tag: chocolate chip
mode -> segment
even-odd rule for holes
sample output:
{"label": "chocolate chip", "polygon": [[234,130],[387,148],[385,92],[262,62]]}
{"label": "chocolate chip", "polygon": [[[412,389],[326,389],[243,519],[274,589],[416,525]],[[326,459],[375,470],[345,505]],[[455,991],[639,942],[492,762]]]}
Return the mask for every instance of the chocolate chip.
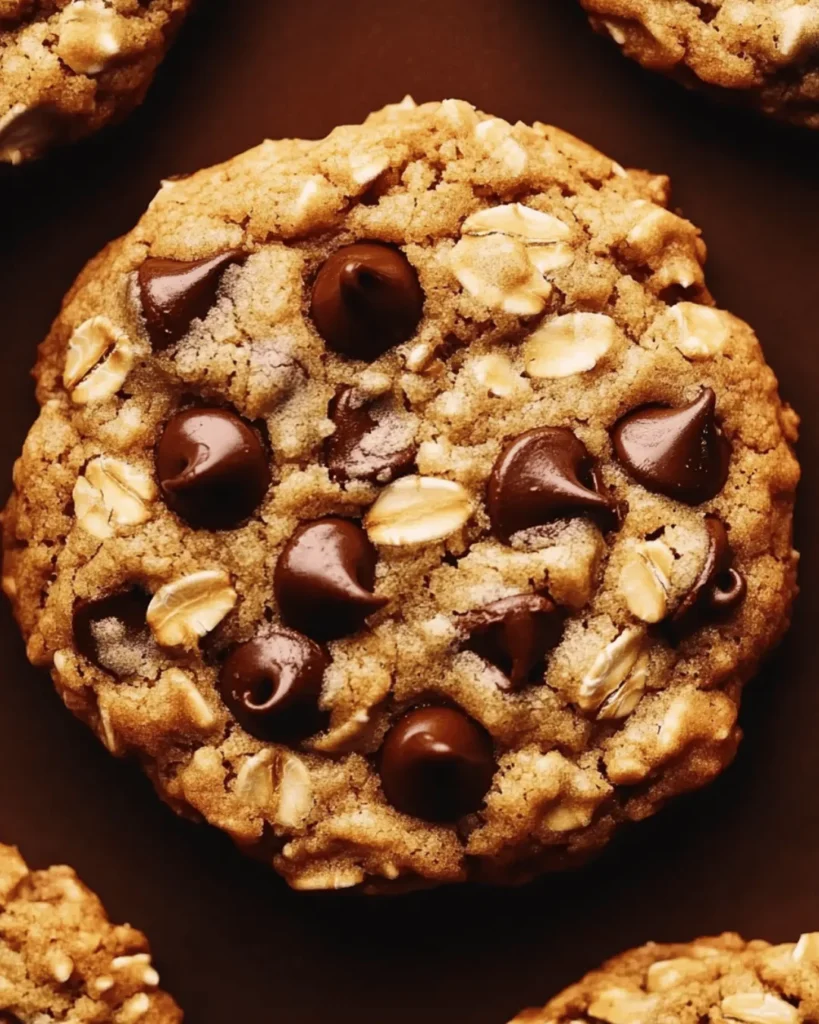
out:
{"label": "chocolate chip", "polygon": [[393,346],[405,341],[414,334],[422,315],[424,296],[415,270],[401,251],[384,243],[364,242],[347,246],[336,251],[323,264],[313,285],[311,313],[318,332],[332,350],[351,358],[372,361]]}
{"label": "chocolate chip", "polygon": [[0,160],[15,163],[40,156],[51,147],[68,140],[74,128],[79,128],[80,120],[50,104],[42,104],[37,106],[22,109],[15,115],[2,117],[3,126],[0,130]]}
{"label": "chocolate chip", "polygon": [[364,532],[356,523],[338,518],[328,518],[302,525],[290,538],[278,560],[274,576],[274,592],[281,616],[286,624],[317,640],[337,638],[356,632],[362,628],[367,617],[386,605],[387,599],[373,594],[377,553]]}
{"label": "chocolate chip", "polygon": [[259,738],[283,741],[302,739],[314,733],[322,726],[324,717],[318,707],[324,673],[329,661],[322,649],[310,639],[294,631],[278,629],[264,636],[248,641],[235,648],[224,663],[219,679],[219,686],[223,699],[241,725],[250,733]]}
{"label": "chocolate chip", "polygon": [[146,622],[146,612],[151,599],[149,594],[137,587],[98,599],[76,601],[73,611],[73,629],[74,645],[80,654],[98,667],[120,678],[130,674],[134,666],[134,660],[129,656],[122,657],[122,651],[129,649],[146,649],[151,644],[149,631]]}
{"label": "chocolate chip", "polygon": [[690,631],[709,619],[719,617],[732,611],[740,605],[745,598],[747,587],[743,576],[731,567],[732,553],[724,525],[716,516],[706,516],[705,526],[709,536],[709,542],[704,564],[696,581],[671,618],[672,631],[679,635]]}
{"label": "chocolate chip", "polygon": [[193,320],[205,316],[214,303],[223,272],[231,264],[244,258],[246,254],[239,250],[229,250],[210,257],[195,261],[180,261],[162,258],[150,258],[145,260],[138,270],[137,277],[143,314],[153,349],[160,350],[177,341],[186,334]]}
{"label": "chocolate chip", "polygon": [[460,627],[467,637],[464,647],[476,653],[499,669],[505,676],[504,682],[499,684],[502,690],[511,691],[533,682],[542,681],[545,668],[546,656],[561,640],[565,615],[548,597],[535,595],[519,595],[499,600],[464,615],[460,621]]}
{"label": "chocolate chip", "polygon": [[559,427],[544,427],[527,431],[507,444],[496,461],[490,477],[487,497],[488,509],[494,532],[505,541],[518,531],[562,518],[587,516],[595,520],[603,530],[617,525],[617,511],[612,499],[605,494],[596,461],[589,454],[585,446],[570,429]]}
{"label": "chocolate chip", "polygon": [[412,468],[415,457],[415,446],[406,444],[407,432],[397,415],[387,413],[381,422],[372,418],[371,411],[374,405],[352,387],[343,387],[338,391],[330,404],[328,414],[337,429],[325,442],[325,457],[332,478],[339,481],[354,479],[368,480],[386,484]]}
{"label": "chocolate chip", "polygon": [[637,482],[650,490],[692,505],[699,504],[717,496],[727,479],[731,448],[716,422],[716,396],[712,389],[704,387],[696,399],[678,409],[655,405],[643,406],[627,414],[615,425],[612,435],[617,456]]}
{"label": "chocolate chip", "polygon": [[401,812],[431,821],[445,822],[454,821],[480,808],[494,775],[495,765],[491,739],[484,729],[459,709],[435,706],[411,710],[394,725],[386,737],[381,753],[380,772],[383,789],[388,801]]}
{"label": "chocolate chip", "polygon": [[747,594],[747,585],[743,576],[733,568],[729,568],[719,575],[716,579],[708,597],[708,605],[715,614],[719,614],[732,611],[741,604]]}
{"label": "chocolate chip", "polygon": [[202,407],[187,409],[177,413],[167,423],[156,449],[156,469],[162,492],[168,506],[192,527],[208,529],[229,529],[235,527],[254,512],[262,501],[270,483],[270,470],[267,452],[257,432],[236,414],[224,409]]}

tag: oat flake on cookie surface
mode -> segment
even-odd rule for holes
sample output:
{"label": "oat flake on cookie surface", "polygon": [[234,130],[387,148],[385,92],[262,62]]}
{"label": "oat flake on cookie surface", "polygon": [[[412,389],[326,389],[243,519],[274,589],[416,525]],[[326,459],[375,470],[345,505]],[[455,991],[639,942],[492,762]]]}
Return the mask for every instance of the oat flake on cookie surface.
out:
{"label": "oat flake on cookie surface", "polygon": [[750,104],[775,117],[812,128],[819,128],[819,0],[581,0],[596,29],[619,45],[626,54],[648,68],[669,73],[686,84],[706,85]]}
{"label": "oat flake on cookie surface", "polygon": [[146,936],[130,926],[110,923],[98,898],[80,882],[71,868],[62,866],[31,872],[15,848],[0,844],[0,1020],[5,1024],[43,1024],[57,1020],[69,1024],[180,1024],[183,1014],[170,996],[159,989],[159,976],[152,964]]}
{"label": "oat flake on cookie surface", "polygon": [[193,0],[0,0],[0,162],[19,163],[41,155],[52,145],[88,135],[139,105],[163,56]]}
{"label": "oat flake on cookie surface", "polygon": [[585,1024],[590,1020],[607,1024],[656,1024],[671,1021],[687,1024],[709,1021],[715,1024],[808,1024],[819,1017],[819,933],[804,933],[796,943],[772,944],[760,940],[747,942],[735,934],[730,933],[680,944],[651,943],[616,956],[550,1001],[544,1008],[523,1011],[510,1024]]}
{"label": "oat flake on cookie surface", "polygon": [[798,426],[748,325],[714,306],[702,277],[705,248],[695,227],[668,209],[668,179],[622,167],[558,128],[507,123],[454,100],[417,106],[408,99],[317,141],[268,142],[213,169],[165,184],[134,231],[109,246],[82,272],[41,350],[36,372],[41,413],[25,444],[5,518],[4,580],[34,663],[49,668],[65,704],[91,725],[112,753],[137,756],[170,805],[218,826],[301,889],[357,886],[378,889],[476,879],[507,883],[576,863],[602,848],[620,823],[648,816],[673,795],[705,785],[732,760],[740,737],[737,719],[742,686],[786,628],[796,587],[790,523],[798,468],[791,449]]}

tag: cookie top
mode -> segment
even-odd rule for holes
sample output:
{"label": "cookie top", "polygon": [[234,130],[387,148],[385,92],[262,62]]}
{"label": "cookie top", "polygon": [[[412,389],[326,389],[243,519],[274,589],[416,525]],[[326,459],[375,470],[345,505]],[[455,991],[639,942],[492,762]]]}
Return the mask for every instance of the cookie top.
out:
{"label": "cookie top", "polygon": [[740,734],[736,723],[741,686],[787,625],[796,579],[791,534],[796,426],[749,326],[713,306],[703,279],[704,246],[694,225],[667,210],[668,180],[624,168],[556,128],[507,124],[454,100],[417,107],[409,99],[316,142],[269,142],[216,168],[164,184],[139,226],[94,259],[77,281],[41,350],[36,372],[42,409],[15,470],[15,490],[5,515],[5,583],[35,663],[50,667],[65,704],[90,723],[113,753],[136,753],[169,803],[218,825],[301,888],[419,884],[476,878],[511,881],[577,861],[603,846],[618,822],[646,817],[672,795],[705,784],[732,759]]}
{"label": "cookie top", "polygon": [[80,882],[71,868],[62,866],[30,872],[16,849],[0,844],[0,1019],[5,1024],[40,1024],[44,1020],[58,1020],[78,1024],[180,1024],[183,1015],[171,997],[158,989],[159,977],[152,964],[146,936],[128,925],[111,925],[98,898]]}
{"label": "cookie top", "polygon": [[597,30],[611,37],[630,56],[648,68],[671,73],[687,84],[703,84],[730,91],[733,97],[752,103],[773,116],[813,128],[819,128],[819,0],[632,0],[581,0]]}
{"label": "cookie top", "polygon": [[819,1011],[819,933],[803,934],[797,943],[773,945],[763,941],[747,942],[734,933],[714,938],[703,938],[687,944],[648,944],[615,957],[551,1000],[543,1009],[523,1011],[511,1024],[579,1024],[591,1020],[612,1024],[658,1024],[669,1021],[692,1024],[707,1020],[719,1024],[797,1024],[815,1020]]}
{"label": "cookie top", "polygon": [[40,155],[52,145],[89,134],[138,105],[192,0],[0,0],[0,162],[18,163]]}

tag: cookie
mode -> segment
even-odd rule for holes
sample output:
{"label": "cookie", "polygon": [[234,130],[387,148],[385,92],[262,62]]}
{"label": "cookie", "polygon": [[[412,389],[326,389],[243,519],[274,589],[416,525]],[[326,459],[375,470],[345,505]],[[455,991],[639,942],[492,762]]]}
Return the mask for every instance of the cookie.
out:
{"label": "cookie", "polygon": [[612,1024],[655,1024],[671,1020],[686,1024],[707,1020],[720,1024],[798,1024],[816,1019],[819,1012],[819,933],[803,934],[797,943],[772,945],[764,941],[747,942],[735,934],[727,933],[715,938],[702,938],[687,944],[648,944],[615,957],[551,1000],[542,1010],[525,1010],[510,1024],[579,1024],[591,1020]]}
{"label": "cookie", "polygon": [[152,965],[147,939],[132,926],[111,924],[98,898],[80,882],[71,868],[62,866],[31,872],[15,848],[0,844],[0,1019],[6,1024],[34,1024],[54,1020],[93,1024],[180,1024],[183,1015],[171,997],[159,989],[159,976]]}
{"label": "cookie", "polygon": [[669,73],[686,84],[711,87],[719,94],[754,106],[775,117],[812,128],[819,128],[819,0],[635,0],[581,0],[595,28],[618,44],[626,54],[648,68]]}
{"label": "cookie", "polygon": [[713,305],[703,278],[704,245],[695,226],[669,210],[667,179],[623,168],[557,128],[507,124],[457,100],[415,106],[409,99],[316,142],[267,142],[219,167],[165,184],[134,231],[108,248],[84,270],[42,348],[36,372],[42,412],[26,441],[5,519],[4,579],[34,663],[50,668],[62,698],[118,754],[136,754],[169,804],[219,826],[301,889],[366,885],[373,888],[478,879],[508,882],[575,863],[603,847],[619,823],[648,816],[672,795],[704,785],[734,757],[741,687],[787,626],[797,567],[791,540],[796,425],[750,327]]}
{"label": "cookie", "polygon": [[88,135],[130,111],[141,102],[155,72],[192,0],[0,0],[0,161],[16,164],[43,154],[50,146]]}

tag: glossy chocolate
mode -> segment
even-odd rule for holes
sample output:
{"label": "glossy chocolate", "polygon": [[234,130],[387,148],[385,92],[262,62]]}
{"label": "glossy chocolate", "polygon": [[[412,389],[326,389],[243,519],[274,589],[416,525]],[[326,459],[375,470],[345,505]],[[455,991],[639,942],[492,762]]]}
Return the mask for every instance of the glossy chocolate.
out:
{"label": "glossy chocolate", "polygon": [[227,658],[220,673],[219,686],[224,701],[244,728],[253,735],[265,739],[294,741],[309,736],[320,728],[323,718],[318,707],[324,672],[329,662],[322,648],[305,636],[290,630],[278,629],[236,647]]}
{"label": "glossy chocolate", "polygon": [[206,258],[194,261],[181,261],[163,258],[147,258],[136,273],[142,312],[153,349],[158,351],[177,341],[186,334],[193,320],[205,317],[215,301],[223,273],[228,266],[244,258],[246,254],[239,250],[228,250]]}
{"label": "glossy chocolate", "polygon": [[542,681],[547,655],[559,642],[562,635],[565,615],[548,597],[533,594],[515,596],[499,600],[464,615],[458,624],[466,637],[463,647],[476,653],[499,669],[506,680],[498,685],[504,690],[516,690],[529,683]]}
{"label": "glossy chocolate", "polygon": [[333,479],[340,481],[359,479],[388,483],[400,475],[413,469],[416,447],[397,447],[391,445],[389,436],[376,433],[378,425],[371,415],[371,404],[352,387],[343,387],[337,393],[330,404],[328,414],[337,429],[325,441],[325,459]]}
{"label": "glossy chocolate", "polygon": [[617,456],[634,479],[649,490],[692,505],[712,499],[721,491],[727,479],[731,448],[716,421],[716,395],[711,388],[703,388],[697,397],[682,407],[672,408],[656,405],[644,406],[625,415],[615,426],[612,437]]}
{"label": "glossy chocolate", "polygon": [[279,557],[274,574],[274,592],[282,619],[288,625],[317,640],[325,640],[353,634],[363,628],[367,617],[387,604],[387,599],[373,594],[377,552],[360,526],[349,520],[332,517],[301,525],[292,536]]}
{"label": "glossy chocolate", "polygon": [[198,407],[177,412],[167,423],[156,449],[156,470],[162,493],[169,507],[191,526],[204,529],[229,529],[237,526],[256,510],[264,497],[270,482],[269,456],[257,432],[233,412],[220,408]]}
{"label": "glossy chocolate", "polygon": [[690,591],[683,599],[671,619],[672,630],[678,632],[692,629],[710,620],[732,612],[740,605],[746,596],[747,586],[744,577],[731,566],[733,556],[724,524],[716,516],[707,516],[704,520],[709,539],[705,561],[698,577]]}
{"label": "glossy chocolate", "polygon": [[[651,937],[673,940],[740,928],[748,936],[790,942],[818,920],[819,760],[812,753],[816,729],[815,626],[819,589],[806,585],[817,573],[819,549],[809,512],[819,498],[819,473],[808,472],[801,486],[796,546],[802,550],[803,587],[793,627],[742,705],[745,749],[716,785],[627,830],[605,855],[578,871],[515,887],[456,885],[387,900],[348,893],[293,893],[267,866],[249,864],[215,828],[183,822],[165,808],[134,765],[114,759],[63,708],[40,668],[30,666],[8,606],[3,613],[4,680],[0,690],[0,731],[9,772],[3,810],[6,833],[37,866],[65,860],[103,896],[115,920],[131,920],[151,936],[164,986],[175,993],[192,1024],[280,1018],[306,1024],[418,1024],[451,1024],[453,1013],[471,1024],[501,1024],[526,1005],[539,1005],[608,956]],[[671,173],[676,203],[705,229],[719,302],[755,326],[787,398],[803,416],[801,458],[810,465],[819,453],[819,346],[813,345],[819,132],[795,132],[715,105],[628,62],[609,41],[595,36],[579,3],[531,0],[499,6],[498,0],[419,0],[412,4],[355,4],[209,0],[190,18],[142,107],[124,124],[29,168],[0,168],[5,198],[0,303],[5,317],[0,367],[7,383],[0,435],[5,485],[35,413],[25,373],[79,267],[113,237],[131,229],[163,175],[222,161],[265,138],[315,138],[411,91],[418,101],[459,94],[495,114],[556,124],[628,164]],[[305,69],[304,40],[315,57]]]}
{"label": "glossy chocolate", "polygon": [[558,519],[585,516],[594,520],[603,529],[610,529],[618,523],[616,509],[612,500],[604,491],[597,465],[583,444],[570,429],[559,427],[544,427],[528,431],[507,443],[494,465],[488,485],[487,502],[493,529],[501,539],[508,540],[515,532]]}
{"label": "glossy chocolate", "polygon": [[404,813],[430,821],[452,822],[479,809],[494,776],[495,764],[491,739],[481,726],[459,709],[440,706],[416,708],[400,718],[387,735],[381,752],[380,772],[384,793],[391,804]]}
{"label": "glossy chocolate", "polygon": [[372,361],[392,347],[412,337],[422,316],[424,298],[415,269],[399,249],[382,243],[364,242],[343,247],[331,254],[319,270],[312,291],[311,314],[317,330],[331,349],[350,358]]}
{"label": "glossy chocolate", "polygon": [[82,121],[48,103],[44,103],[23,110],[0,130],[0,159],[11,158],[13,163],[16,152],[28,157],[40,156],[53,146],[69,140],[73,130],[82,131]]}

